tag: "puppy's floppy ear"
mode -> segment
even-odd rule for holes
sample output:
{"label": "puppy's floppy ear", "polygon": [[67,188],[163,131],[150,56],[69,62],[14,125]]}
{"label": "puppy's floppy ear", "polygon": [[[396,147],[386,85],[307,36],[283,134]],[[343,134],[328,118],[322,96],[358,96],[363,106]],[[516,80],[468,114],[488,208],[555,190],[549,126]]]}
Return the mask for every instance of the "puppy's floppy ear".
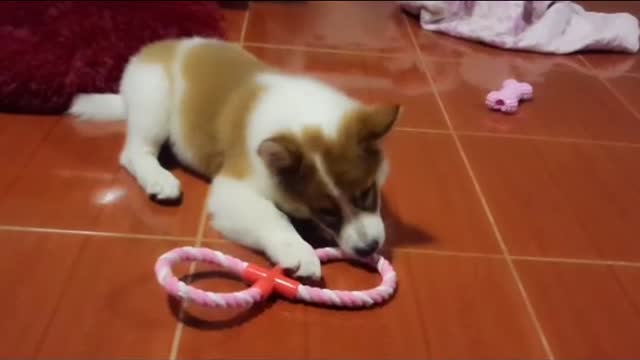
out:
{"label": "puppy's floppy ear", "polygon": [[299,168],[302,161],[302,153],[297,142],[293,137],[286,135],[279,135],[263,140],[258,147],[257,152],[259,156],[264,162],[269,171],[276,175],[284,175],[293,173]]}
{"label": "puppy's floppy ear", "polygon": [[400,108],[400,105],[378,105],[367,109],[362,115],[360,125],[360,138],[362,142],[369,143],[378,141],[388,134],[397,120]]}

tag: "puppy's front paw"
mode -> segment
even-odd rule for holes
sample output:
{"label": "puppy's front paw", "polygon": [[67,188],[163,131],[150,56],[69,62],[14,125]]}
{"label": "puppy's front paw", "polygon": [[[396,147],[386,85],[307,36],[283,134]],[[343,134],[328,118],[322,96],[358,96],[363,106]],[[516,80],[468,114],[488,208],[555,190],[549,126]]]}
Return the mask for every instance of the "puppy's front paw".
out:
{"label": "puppy's front paw", "polygon": [[143,179],[143,186],[147,194],[155,197],[159,200],[170,200],[179,198],[181,194],[181,188],[179,180],[169,172],[163,169],[156,169],[158,170]]}
{"label": "puppy's front paw", "polygon": [[283,268],[291,271],[295,277],[315,280],[319,280],[321,276],[321,264],[312,247],[302,240],[294,240],[290,241],[285,241],[272,248],[269,255],[273,261]]}

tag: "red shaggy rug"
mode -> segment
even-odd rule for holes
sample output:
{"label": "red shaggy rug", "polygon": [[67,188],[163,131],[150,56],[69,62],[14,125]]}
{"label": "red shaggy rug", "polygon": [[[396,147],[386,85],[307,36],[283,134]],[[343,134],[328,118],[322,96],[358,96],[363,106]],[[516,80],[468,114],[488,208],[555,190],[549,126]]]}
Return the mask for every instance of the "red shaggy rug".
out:
{"label": "red shaggy rug", "polygon": [[216,2],[207,1],[0,1],[0,112],[50,114],[62,113],[67,109],[73,96],[80,92],[117,92],[120,75],[129,57],[145,44],[151,41],[174,37],[195,35],[222,38],[222,14]]}

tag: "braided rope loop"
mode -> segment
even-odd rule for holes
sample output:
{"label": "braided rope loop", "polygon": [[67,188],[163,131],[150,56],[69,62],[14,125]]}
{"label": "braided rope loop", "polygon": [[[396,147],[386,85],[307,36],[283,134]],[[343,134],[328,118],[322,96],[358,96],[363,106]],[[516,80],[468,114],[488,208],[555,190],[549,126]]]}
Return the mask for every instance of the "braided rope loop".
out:
{"label": "braided rope loop", "polygon": [[369,258],[363,259],[352,257],[345,253],[335,248],[324,248],[315,250],[321,262],[336,260],[347,259],[356,260],[377,268],[382,277],[382,283],[373,289],[356,291],[332,290],[304,285],[299,285],[297,297],[302,300],[319,304],[352,308],[367,307],[384,302],[392,296],[395,290],[397,283],[397,276],[394,270],[388,261],[379,255],[375,255]]}
{"label": "braided rope loop", "polygon": [[[354,308],[367,307],[384,302],[392,296],[397,284],[397,277],[395,272],[388,261],[381,256],[377,255],[364,259],[353,257],[336,248],[327,248],[317,249],[316,254],[322,262],[345,259],[358,261],[376,268],[383,278],[379,286],[371,289],[355,291],[333,290],[303,285],[291,279],[278,277],[282,270],[277,268],[271,274],[277,277],[261,282],[262,277],[265,270],[214,250],[204,248],[182,247],[170,251],[159,257],[155,265],[155,269],[157,280],[167,291],[172,296],[193,302],[202,306],[218,308],[247,308],[260,301],[271,292],[274,285],[277,292],[286,297],[324,305]],[[228,293],[218,293],[201,290],[188,285],[176,278],[170,268],[177,263],[186,261],[204,262],[218,265],[246,281],[253,281],[252,277],[256,276],[254,285],[247,289],[238,292]]]}
{"label": "braided rope loop", "polygon": [[243,270],[247,267],[248,263],[214,250],[201,248],[189,247],[181,247],[166,253],[157,259],[155,266],[155,271],[157,280],[167,291],[171,295],[184,300],[188,300],[200,305],[208,307],[227,308],[246,308],[250,307],[255,303],[261,300],[262,296],[261,292],[257,288],[251,287],[241,291],[230,293],[217,293],[201,290],[190,286],[176,278],[170,268],[177,263],[187,261],[203,262],[218,265],[239,277],[241,277]]}

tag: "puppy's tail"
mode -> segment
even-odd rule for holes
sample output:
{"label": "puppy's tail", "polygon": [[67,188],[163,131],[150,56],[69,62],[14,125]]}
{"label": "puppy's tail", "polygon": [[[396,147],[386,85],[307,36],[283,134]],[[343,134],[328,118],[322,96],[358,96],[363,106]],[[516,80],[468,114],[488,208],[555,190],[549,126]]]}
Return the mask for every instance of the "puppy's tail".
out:
{"label": "puppy's tail", "polygon": [[80,94],[75,96],[70,107],[66,112],[83,120],[107,121],[122,120],[125,118],[125,106],[121,95],[117,94]]}

